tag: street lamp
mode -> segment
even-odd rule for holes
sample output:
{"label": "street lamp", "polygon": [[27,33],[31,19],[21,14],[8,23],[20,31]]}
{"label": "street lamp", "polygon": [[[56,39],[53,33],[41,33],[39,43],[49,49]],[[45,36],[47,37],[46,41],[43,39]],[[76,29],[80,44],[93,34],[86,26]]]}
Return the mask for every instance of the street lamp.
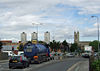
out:
{"label": "street lamp", "polygon": [[91,16],[93,19],[95,17],[97,20],[97,24],[98,36],[98,53],[99,51],[99,25],[98,20],[99,20],[98,16]]}
{"label": "street lamp", "polygon": [[32,26],[37,25],[37,42],[38,40],[38,25],[44,25],[41,23],[31,23],[34,25]]}

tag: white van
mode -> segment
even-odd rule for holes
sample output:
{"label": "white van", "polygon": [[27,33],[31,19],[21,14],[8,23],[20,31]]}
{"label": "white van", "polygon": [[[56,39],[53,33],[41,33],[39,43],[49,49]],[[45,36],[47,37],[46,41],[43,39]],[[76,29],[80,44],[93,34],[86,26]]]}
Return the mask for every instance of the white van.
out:
{"label": "white van", "polygon": [[1,51],[4,53],[8,53],[8,56],[16,55],[11,51]]}

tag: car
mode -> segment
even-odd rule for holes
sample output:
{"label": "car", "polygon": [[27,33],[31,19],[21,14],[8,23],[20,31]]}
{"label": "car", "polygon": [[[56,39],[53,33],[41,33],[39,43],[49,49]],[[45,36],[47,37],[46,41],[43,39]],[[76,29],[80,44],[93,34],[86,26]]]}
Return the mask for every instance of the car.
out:
{"label": "car", "polygon": [[94,57],[97,57],[98,55],[98,53],[96,51],[94,54]]}
{"label": "car", "polygon": [[88,53],[82,53],[82,57],[87,58],[89,58],[91,55]]}
{"label": "car", "polygon": [[24,52],[22,51],[18,51],[18,55],[24,55]]}
{"label": "car", "polygon": [[29,67],[29,63],[28,59],[24,56],[23,55],[21,56],[14,56],[10,57],[9,62],[9,68],[22,67],[22,68]]}
{"label": "car", "polygon": [[76,56],[72,53],[67,53],[66,56],[69,57],[73,57]]}

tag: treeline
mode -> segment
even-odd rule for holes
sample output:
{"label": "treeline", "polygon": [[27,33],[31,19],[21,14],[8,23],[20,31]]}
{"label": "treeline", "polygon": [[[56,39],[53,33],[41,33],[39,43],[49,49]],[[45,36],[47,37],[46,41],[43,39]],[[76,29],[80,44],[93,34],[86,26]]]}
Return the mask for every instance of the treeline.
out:
{"label": "treeline", "polygon": [[[67,52],[83,52],[83,50],[81,50],[81,46],[76,43],[71,43],[69,44],[65,39],[63,42],[52,40],[54,41],[52,41],[48,44],[52,51],[56,51],[60,50],[64,52],[66,51]],[[94,51],[98,51],[98,41],[95,40],[95,41],[90,42],[89,45],[92,46]],[[18,47],[19,50],[22,51],[23,51],[24,44],[22,43],[20,43],[20,45]],[[46,43],[42,41],[38,41],[38,43],[43,44],[45,45]]]}
{"label": "treeline", "polygon": [[[54,41],[52,41],[47,45],[50,47],[52,51],[57,51],[61,50],[63,52],[73,52],[81,50],[80,49],[77,43],[75,43],[69,44],[65,39],[63,42],[52,40]],[[22,43],[20,43],[18,47],[17,47],[19,51],[23,51],[24,44]],[[43,44],[45,45],[46,43],[42,41],[38,41],[38,43]]]}
{"label": "treeline", "polygon": [[81,51],[81,50],[77,43],[71,43],[69,44],[65,39],[63,42],[52,40],[54,41],[50,42],[50,47],[51,49],[56,51],[60,49],[61,51],[66,52],[72,52],[79,51],[77,52]]}

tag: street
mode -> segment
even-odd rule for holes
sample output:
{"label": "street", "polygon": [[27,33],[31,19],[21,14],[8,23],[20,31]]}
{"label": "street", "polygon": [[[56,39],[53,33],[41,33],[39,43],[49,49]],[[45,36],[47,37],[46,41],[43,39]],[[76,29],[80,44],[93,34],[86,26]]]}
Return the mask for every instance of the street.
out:
{"label": "street", "polygon": [[22,69],[21,68],[17,68],[9,69],[8,62],[9,61],[2,63],[0,63],[0,71],[66,71],[73,65],[79,62],[80,61],[87,61],[89,60],[84,58],[78,57],[74,57],[76,58],[68,58],[61,60],[53,60],[46,62],[44,62],[40,64],[30,64],[30,67]]}

